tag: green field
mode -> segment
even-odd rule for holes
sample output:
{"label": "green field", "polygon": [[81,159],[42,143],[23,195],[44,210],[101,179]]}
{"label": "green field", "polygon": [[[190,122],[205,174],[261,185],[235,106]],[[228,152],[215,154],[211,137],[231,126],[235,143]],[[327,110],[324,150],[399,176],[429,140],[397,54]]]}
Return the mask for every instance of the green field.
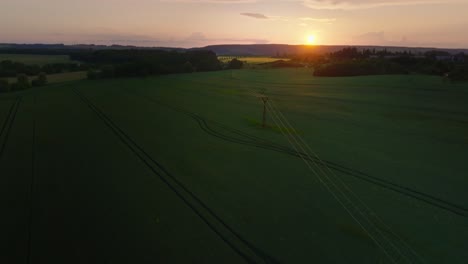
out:
{"label": "green field", "polygon": [[44,55],[22,54],[0,54],[0,61],[9,60],[16,62],[19,62],[30,65],[41,65],[59,63],[70,63],[72,62],[69,57],[68,55]]}
{"label": "green field", "polygon": [[[174,75],[142,79],[125,79],[69,82],[0,96],[0,180],[2,241],[0,263],[21,263],[29,255],[34,263],[242,263],[249,259],[253,263],[392,263],[391,258],[397,263],[465,263],[468,258],[468,177],[468,85],[446,83],[437,77],[405,75],[340,78],[315,78],[308,69],[246,70]],[[267,128],[261,128],[263,105],[257,95],[265,93],[295,128],[287,131],[293,135],[302,137],[321,159],[297,154],[283,135],[270,107],[267,116]],[[327,172],[331,181],[321,181],[305,163]],[[349,197],[350,202],[341,206],[335,197]]]}

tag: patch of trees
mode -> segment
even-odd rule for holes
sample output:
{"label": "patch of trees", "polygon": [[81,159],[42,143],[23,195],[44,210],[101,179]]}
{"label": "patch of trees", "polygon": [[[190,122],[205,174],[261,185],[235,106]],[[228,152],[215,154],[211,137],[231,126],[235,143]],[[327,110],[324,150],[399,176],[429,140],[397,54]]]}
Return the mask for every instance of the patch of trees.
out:
{"label": "patch of trees", "polygon": [[463,64],[465,65],[457,65],[452,71],[447,74],[448,79],[455,82],[466,81],[468,81],[468,64]]}
{"label": "patch of trees", "polygon": [[241,69],[243,67],[244,63],[236,58],[235,58],[230,61],[229,62],[227,66],[228,69]]}
{"label": "patch of trees", "polygon": [[66,55],[70,53],[76,52],[75,50],[62,44],[6,44],[6,47],[2,47],[0,50],[2,54],[21,54],[42,55]]}
{"label": "patch of trees", "polygon": [[28,89],[32,87],[38,87],[46,85],[48,83],[47,76],[45,73],[39,73],[39,74],[36,78],[31,81],[30,81],[28,76],[25,74],[18,74],[16,82],[12,83],[9,82],[8,79],[0,79],[0,93],[15,91],[19,91]]}
{"label": "patch of trees", "polygon": [[0,93],[6,92],[10,91],[10,85],[8,80],[6,79],[0,79]]}
{"label": "patch of trees", "polygon": [[416,55],[405,51],[401,52],[390,52],[385,49],[378,51],[366,49],[362,50],[355,48],[345,48],[345,49],[322,56],[314,56],[310,55],[306,57],[297,56],[293,60],[308,63],[315,68],[314,76],[350,76],[369,75],[392,74],[408,74],[412,73],[445,76],[450,78],[463,79],[464,71],[468,62],[467,56],[462,53],[453,55],[447,52],[438,50],[430,51]]}
{"label": "patch of trees", "polygon": [[20,74],[25,74],[29,76],[38,75],[42,72],[49,74],[54,74],[66,72],[73,72],[86,70],[88,68],[84,65],[80,65],[73,63],[61,63],[47,64],[42,66],[36,65],[30,65],[18,62],[14,62],[10,60],[0,61],[0,78],[4,77],[14,77]]}
{"label": "patch of trees", "polygon": [[269,63],[262,64],[268,66],[269,66],[273,68],[297,68],[304,67],[303,64],[296,62],[292,61],[279,60]]}
{"label": "patch of trees", "polygon": [[25,90],[29,88],[31,88],[31,84],[27,75],[23,74],[19,74],[15,83],[9,83],[8,79],[1,79],[0,82],[0,92],[5,92],[18,91]]}
{"label": "patch of trees", "polygon": [[389,74],[406,74],[408,73],[404,68],[397,64],[389,61],[375,60],[368,60],[362,59],[360,60],[356,60],[338,61],[321,65],[315,69],[314,74],[316,76],[325,76],[329,77],[348,76],[374,75]]}
{"label": "patch of trees", "polygon": [[94,65],[93,70],[89,70],[88,75],[89,79],[100,78],[127,77],[139,77],[153,75],[179,73],[186,73],[198,71],[214,71],[222,69],[222,65],[214,52],[201,50],[197,51],[189,51],[183,52],[175,51],[153,50],[101,50],[99,51],[78,53],[71,56],[72,60],[77,60]]}
{"label": "patch of trees", "polygon": [[367,52],[361,52],[356,48],[351,47],[349,48],[345,48],[341,50],[331,53],[329,54],[330,58],[338,60],[353,59],[358,59],[368,57]]}
{"label": "patch of trees", "polygon": [[31,87],[31,84],[27,75],[23,74],[19,74],[17,77],[17,81],[13,83],[11,83],[6,79],[0,79],[0,92],[18,91],[27,89]]}
{"label": "patch of trees", "polygon": [[36,79],[32,80],[31,84],[34,88],[35,87],[45,86],[48,82],[46,73],[43,72],[39,73],[39,74]]}
{"label": "patch of trees", "polygon": [[11,84],[10,90],[12,91],[16,91],[23,90],[30,88],[31,86],[28,76],[24,74],[19,74],[17,78],[17,79],[16,83]]}

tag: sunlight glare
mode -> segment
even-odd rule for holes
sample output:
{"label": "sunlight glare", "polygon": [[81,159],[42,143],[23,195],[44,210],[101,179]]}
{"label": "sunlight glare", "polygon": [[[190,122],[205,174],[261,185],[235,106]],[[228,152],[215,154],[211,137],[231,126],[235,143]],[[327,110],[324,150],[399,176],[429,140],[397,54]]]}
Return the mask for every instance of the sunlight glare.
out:
{"label": "sunlight glare", "polygon": [[315,44],[316,40],[316,39],[315,35],[309,35],[307,38],[307,42],[310,46],[311,45]]}

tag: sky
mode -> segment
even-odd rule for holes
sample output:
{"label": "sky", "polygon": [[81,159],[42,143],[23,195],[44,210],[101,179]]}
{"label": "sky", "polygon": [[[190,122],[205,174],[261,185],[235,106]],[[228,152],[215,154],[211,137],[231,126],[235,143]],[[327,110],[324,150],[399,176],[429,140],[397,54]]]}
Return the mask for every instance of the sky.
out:
{"label": "sky", "polygon": [[315,36],[315,45],[379,45],[460,48],[468,48],[468,0],[78,0],[0,0],[0,43],[53,43],[76,44],[114,44],[144,46],[199,47],[215,44],[306,44],[309,36]]}

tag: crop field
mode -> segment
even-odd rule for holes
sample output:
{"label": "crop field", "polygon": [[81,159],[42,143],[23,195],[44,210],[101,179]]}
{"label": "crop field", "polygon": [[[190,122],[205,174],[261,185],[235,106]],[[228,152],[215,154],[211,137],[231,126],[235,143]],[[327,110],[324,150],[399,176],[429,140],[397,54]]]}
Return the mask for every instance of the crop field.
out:
{"label": "crop field", "polygon": [[43,55],[21,54],[0,54],[0,61],[9,60],[16,62],[19,62],[30,65],[41,65],[59,63],[70,63],[72,62],[69,57],[68,55]]}
{"label": "crop field", "polygon": [[[388,263],[465,263],[468,258],[468,177],[468,85],[447,83],[436,77],[406,75],[341,78],[316,78],[306,69],[244,70],[172,75],[140,79],[82,80],[0,95],[0,205],[2,209],[0,263],[21,263],[29,259],[34,263]],[[262,127],[263,100],[267,98],[266,127]]]}

